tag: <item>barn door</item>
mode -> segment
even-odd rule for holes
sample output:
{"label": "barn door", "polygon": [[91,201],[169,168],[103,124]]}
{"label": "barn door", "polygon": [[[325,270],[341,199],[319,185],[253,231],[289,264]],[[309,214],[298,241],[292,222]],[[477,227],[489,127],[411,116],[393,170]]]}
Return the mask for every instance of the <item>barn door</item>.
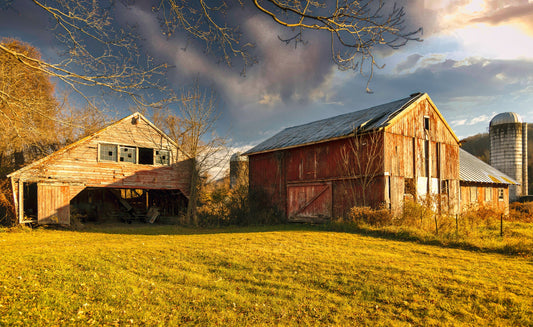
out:
{"label": "barn door", "polygon": [[57,184],[39,183],[37,190],[38,212],[38,224],[70,224],[70,192],[69,185],[63,184]]}
{"label": "barn door", "polygon": [[331,183],[322,183],[320,184],[307,184],[289,185],[287,193],[288,199],[288,216],[289,220],[294,221],[321,222],[332,217],[332,190]]}

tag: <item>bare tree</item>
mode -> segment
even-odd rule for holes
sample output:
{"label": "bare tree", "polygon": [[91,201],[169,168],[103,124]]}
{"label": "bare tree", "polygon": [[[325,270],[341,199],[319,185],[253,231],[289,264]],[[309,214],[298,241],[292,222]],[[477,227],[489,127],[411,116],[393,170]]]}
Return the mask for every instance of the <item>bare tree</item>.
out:
{"label": "bare tree", "polygon": [[[373,50],[380,45],[397,49],[410,40],[418,40],[421,30],[405,31],[405,10],[382,0],[348,0],[332,2],[324,0],[253,0],[249,2],[242,0],[193,1],[183,0],[161,0],[152,9],[160,20],[163,32],[170,38],[177,31],[182,31],[193,40],[203,44],[206,51],[230,65],[236,59],[242,63],[243,71],[256,61],[251,51],[253,43],[228,14],[236,6],[271,17],[278,24],[294,32],[293,36],[280,41],[297,44],[304,41],[304,33],[308,31],[324,32],[330,35],[331,58],[340,69],[359,69],[362,73],[368,69],[370,82],[375,67],[379,67],[375,60]],[[166,64],[157,62],[141,50],[140,37],[134,26],[121,26],[114,19],[115,12],[134,2],[103,2],[87,0],[30,0],[54,23],[53,30],[65,49],[62,61],[55,63],[32,57],[14,49],[0,45],[0,51],[14,58],[30,68],[57,78],[81,95],[89,104],[94,105],[95,100],[86,89],[90,87],[128,97],[136,106],[149,107],[179,100],[166,83]],[[4,10],[17,0],[10,0],[0,8]]]}
{"label": "bare tree", "polygon": [[199,204],[199,198],[202,186],[208,177],[210,170],[218,166],[227,159],[226,138],[216,135],[215,126],[219,116],[216,107],[216,94],[212,91],[203,91],[197,82],[190,90],[182,92],[183,101],[179,108],[178,116],[170,111],[165,114],[156,114],[154,118],[155,122],[160,125],[191,159],[191,169],[189,203],[187,213],[188,224],[198,225],[197,209]]}
{"label": "bare tree", "polygon": [[353,197],[353,203],[356,205],[362,202],[358,201],[361,197],[363,206],[368,206],[367,198],[368,192],[371,191],[371,186],[376,182],[376,178],[383,172],[383,134],[378,131],[365,132],[361,129],[356,129],[345,145],[341,149],[341,159],[340,163],[341,169],[347,182],[347,185]]}

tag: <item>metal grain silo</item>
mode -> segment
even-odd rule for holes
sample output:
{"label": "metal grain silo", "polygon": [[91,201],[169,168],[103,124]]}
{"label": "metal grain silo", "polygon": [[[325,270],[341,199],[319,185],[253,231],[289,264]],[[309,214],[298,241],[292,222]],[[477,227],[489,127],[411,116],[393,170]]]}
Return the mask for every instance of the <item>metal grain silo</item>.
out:
{"label": "metal grain silo", "polygon": [[517,181],[521,185],[510,185],[509,196],[510,201],[516,201],[520,196],[527,195],[528,186],[527,167],[527,125],[517,113],[509,112],[505,112],[497,115],[492,119],[489,126],[490,142],[490,164],[497,169],[503,172]]}

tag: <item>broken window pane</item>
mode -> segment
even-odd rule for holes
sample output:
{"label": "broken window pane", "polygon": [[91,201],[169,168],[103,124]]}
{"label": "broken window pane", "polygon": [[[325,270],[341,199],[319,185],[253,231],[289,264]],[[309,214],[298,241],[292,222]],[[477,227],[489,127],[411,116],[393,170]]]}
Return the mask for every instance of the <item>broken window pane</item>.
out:
{"label": "broken window pane", "polygon": [[122,162],[127,162],[136,163],[136,148],[134,147],[120,146],[119,149],[119,161]]}
{"label": "broken window pane", "polygon": [[170,151],[166,150],[156,150],[155,153],[155,159],[156,164],[166,165],[170,165]]}
{"label": "broken window pane", "polygon": [[154,163],[154,150],[151,148],[140,148],[138,149],[139,153],[139,158],[138,163],[141,164],[153,165]]}
{"label": "broken window pane", "polygon": [[117,161],[117,146],[112,144],[100,144],[100,147],[99,160],[112,161]]}

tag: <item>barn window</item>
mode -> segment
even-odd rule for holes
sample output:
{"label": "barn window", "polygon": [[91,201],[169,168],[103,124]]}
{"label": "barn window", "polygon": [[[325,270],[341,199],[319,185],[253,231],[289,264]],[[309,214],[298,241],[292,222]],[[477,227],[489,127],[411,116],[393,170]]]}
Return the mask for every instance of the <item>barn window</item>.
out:
{"label": "barn window", "polygon": [[158,164],[165,165],[169,165],[170,163],[170,151],[166,150],[156,150],[155,153],[155,163]]}
{"label": "barn window", "polygon": [[470,202],[473,203],[477,202],[477,188],[476,186],[472,186],[470,189]]}
{"label": "barn window", "polygon": [[499,188],[498,191],[498,197],[499,201],[504,201],[504,190],[503,188]]}
{"label": "barn window", "polygon": [[448,194],[449,192],[449,181],[447,180],[442,180],[441,183],[441,194]]}
{"label": "barn window", "polygon": [[100,144],[99,150],[99,160],[108,161],[117,161],[117,146],[112,144]]}
{"label": "barn window", "polygon": [[134,147],[120,146],[119,149],[119,161],[122,162],[127,162],[136,163],[136,148]]}
{"label": "barn window", "polygon": [[428,116],[424,116],[424,129],[428,131],[430,130],[430,118]]}
{"label": "barn window", "polygon": [[139,156],[138,163],[140,164],[153,165],[154,163],[154,150],[151,148],[138,148],[138,152]]}
{"label": "barn window", "polygon": [[487,187],[486,189],[485,187],[485,202],[491,202],[492,200],[492,189],[491,187]]}

